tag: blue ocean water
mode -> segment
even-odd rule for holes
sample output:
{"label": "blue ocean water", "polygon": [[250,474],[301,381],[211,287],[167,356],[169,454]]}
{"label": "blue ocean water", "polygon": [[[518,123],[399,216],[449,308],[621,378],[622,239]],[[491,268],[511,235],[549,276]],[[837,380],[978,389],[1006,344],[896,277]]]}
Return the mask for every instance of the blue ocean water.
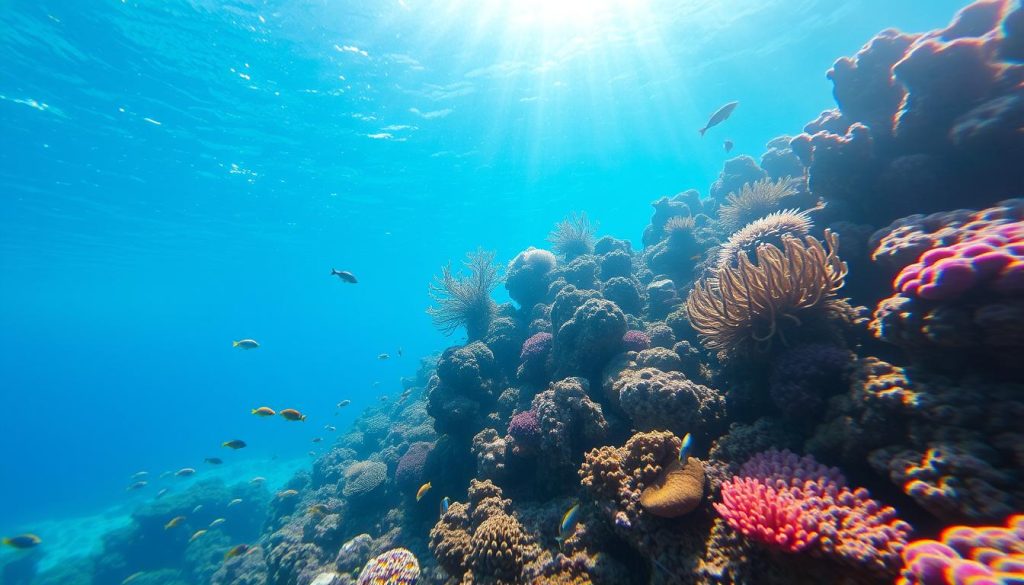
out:
{"label": "blue ocean water", "polygon": [[[325,423],[344,428],[365,407],[400,391],[399,377],[415,374],[419,358],[450,345],[426,316],[427,284],[440,267],[479,247],[496,251],[500,262],[543,238],[570,211],[585,211],[605,233],[638,240],[654,198],[712,182],[726,157],[759,152],[770,138],[794,130],[833,102],[822,72],[884,27],[921,30],[943,26],[964,1],[732,1],[692,0],[607,3],[494,0],[296,1],[127,0],[90,2],[6,0],[0,4],[0,394],[4,409],[0,453],[0,535],[35,529],[42,523],[107,513],[148,495],[124,492],[132,473],[194,467],[206,475],[205,456],[225,458],[220,474],[267,475],[305,463]],[[309,417],[305,424],[255,419],[248,410],[263,405],[298,408]],[[730,99],[741,103],[728,124],[697,136],[711,112]],[[361,282],[348,286],[330,275],[331,267],[353,271]],[[257,338],[259,350],[238,351],[232,340]],[[238,437],[250,447],[230,453],[219,444]],[[736,144],[730,155],[721,147],[726,138]],[[353,403],[336,416],[341,398]]]}

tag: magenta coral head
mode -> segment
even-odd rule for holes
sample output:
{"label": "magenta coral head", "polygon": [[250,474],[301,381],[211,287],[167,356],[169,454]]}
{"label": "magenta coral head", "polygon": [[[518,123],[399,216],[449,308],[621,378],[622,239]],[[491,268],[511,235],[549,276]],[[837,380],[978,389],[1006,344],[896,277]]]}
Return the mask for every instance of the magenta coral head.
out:
{"label": "magenta coral head", "polygon": [[623,339],[624,349],[627,351],[642,351],[650,348],[650,339],[645,332],[637,330],[630,330],[624,334]]}
{"label": "magenta coral head", "polygon": [[539,421],[537,414],[534,410],[528,410],[517,414],[512,417],[509,423],[508,430],[508,434],[514,441],[514,452],[521,454],[525,451],[532,451],[540,442],[541,431]]}
{"label": "magenta coral head", "polygon": [[528,338],[523,344],[520,357],[523,362],[535,359],[546,357],[551,349],[553,341],[553,337],[551,333],[545,332],[540,332]]}

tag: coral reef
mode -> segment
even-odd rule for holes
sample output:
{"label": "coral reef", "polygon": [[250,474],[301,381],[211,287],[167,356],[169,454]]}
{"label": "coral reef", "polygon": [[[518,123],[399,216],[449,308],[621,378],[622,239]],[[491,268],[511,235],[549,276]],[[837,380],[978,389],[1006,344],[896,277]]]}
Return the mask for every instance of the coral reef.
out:
{"label": "coral reef", "polygon": [[941,585],[1014,583],[1024,579],[1024,515],[1015,515],[1008,518],[1005,526],[987,526],[981,527],[953,526],[944,530],[939,540],[919,540],[908,543],[902,554],[905,566],[896,585]]}
{"label": "coral reef", "polygon": [[450,334],[464,325],[470,341],[481,339],[487,332],[495,312],[495,305],[490,296],[491,291],[498,285],[498,268],[493,263],[495,253],[479,250],[468,255],[464,264],[470,274],[461,277],[454,273],[450,264],[442,268],[442,273],[431,283],[430,290],[431,297],[437,305],[427,310],[434,323],[443,333]]}

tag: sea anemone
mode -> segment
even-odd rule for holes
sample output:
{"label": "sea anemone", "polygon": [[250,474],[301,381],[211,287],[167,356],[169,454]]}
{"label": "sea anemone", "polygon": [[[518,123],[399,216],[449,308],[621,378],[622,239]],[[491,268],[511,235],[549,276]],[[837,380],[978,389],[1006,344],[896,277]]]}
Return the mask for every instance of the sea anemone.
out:
{"label": "sea anemone", "polygon": [[836,255],[839,239],[828,229],[824,235],[828,250],[815,238],[808,236],[802,240],[791,236],[783,236],[782,249],[770,244],[760,244],[756,251],[756,264],[744,254],[737,255],[737,265],[719,267],[713,278],[698,280],[687,299],[686,307],[691,325],[697,330],[705,347],[718,351],[720,359],[725,359],[744,352],[752,346],[764,350],[777,334],[786,342],[780,324],[802,325],[801,317],[816,312],[853,319],[857,312],[844,300],[836,297],[836,293],[843,285],[848,266]]}
{"label": "sea anemone", "polygon": [[442,268],[442,273],[434,279],[429,288],[429,294],[438,306],[427,308],[427,313],[431,316],[435,326],[445,334],[450,335],[461,326],[466,326],[468,340],[472,341],[480,339],[486,334],[496,309],[495,303],[489,295],[499,281],[499,269],[493,262],[495,256],[494,252],[478,250],[473,253],[469,253],[464,264],[469,271],[469,275],[454,275],[450,264]]}
{"label": "sea anemone", "polygon": [[799,183],[790,176],[776,181],[766,179],[744,184],[738,192],[730,193],[727,197],[726,203],[721,206],[718,213],[719,221],[726,230],[730,232],[737,230],[748,223],[775,211],[780,207],[782,200],[797,194]]}
{"label": "sea anemone", "polygon": [[594,248],[594,237],[595,227],[590,222],[585,213],[572,214],[556,225],[554,230],[549,234],[548,239],[555,251],[570,260],[579,256],[591,253]]}
{"label": "sea anemone", "polygon": [[808,211],[799,211],[793,209],[774,212],[753,221],[731,234],[729,238],[719,249],[717,266],[722,267],[734,263],[741,253],[746,256],[755,251],[760,244],[772,244],[778,247],[781,243],[784,236],[802,237],[807,235],[812,226],[812,222]]}

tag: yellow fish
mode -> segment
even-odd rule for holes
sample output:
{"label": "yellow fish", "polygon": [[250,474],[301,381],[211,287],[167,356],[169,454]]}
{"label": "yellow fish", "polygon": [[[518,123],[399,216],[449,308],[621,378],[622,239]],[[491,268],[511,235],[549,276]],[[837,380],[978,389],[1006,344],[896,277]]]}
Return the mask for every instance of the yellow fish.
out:
{"label": "yellow fish", "polygon": [[165,524],[164,529],[166,530],[174,528],[179,525],[186,520],[186,516],[176,516],[169,521]]}
{"label": "yellow fish", "polygon": [[275,416],[276,412],[271,408],[266,406],[262,406],[251,410],[251,414],[263,417]]}
{"label": "yellow fish", "polygon": [[417,492],[416,497],[416,502],[420,501],[425,494],[432,488],[431,482],[427,482],[420,487]]}
{"label": "yellow fish", "polygon": [[196,540],[205,534],[208,531],[205,529],[200,529],[195,532],[190,538],[189,542],[192,542]]}

